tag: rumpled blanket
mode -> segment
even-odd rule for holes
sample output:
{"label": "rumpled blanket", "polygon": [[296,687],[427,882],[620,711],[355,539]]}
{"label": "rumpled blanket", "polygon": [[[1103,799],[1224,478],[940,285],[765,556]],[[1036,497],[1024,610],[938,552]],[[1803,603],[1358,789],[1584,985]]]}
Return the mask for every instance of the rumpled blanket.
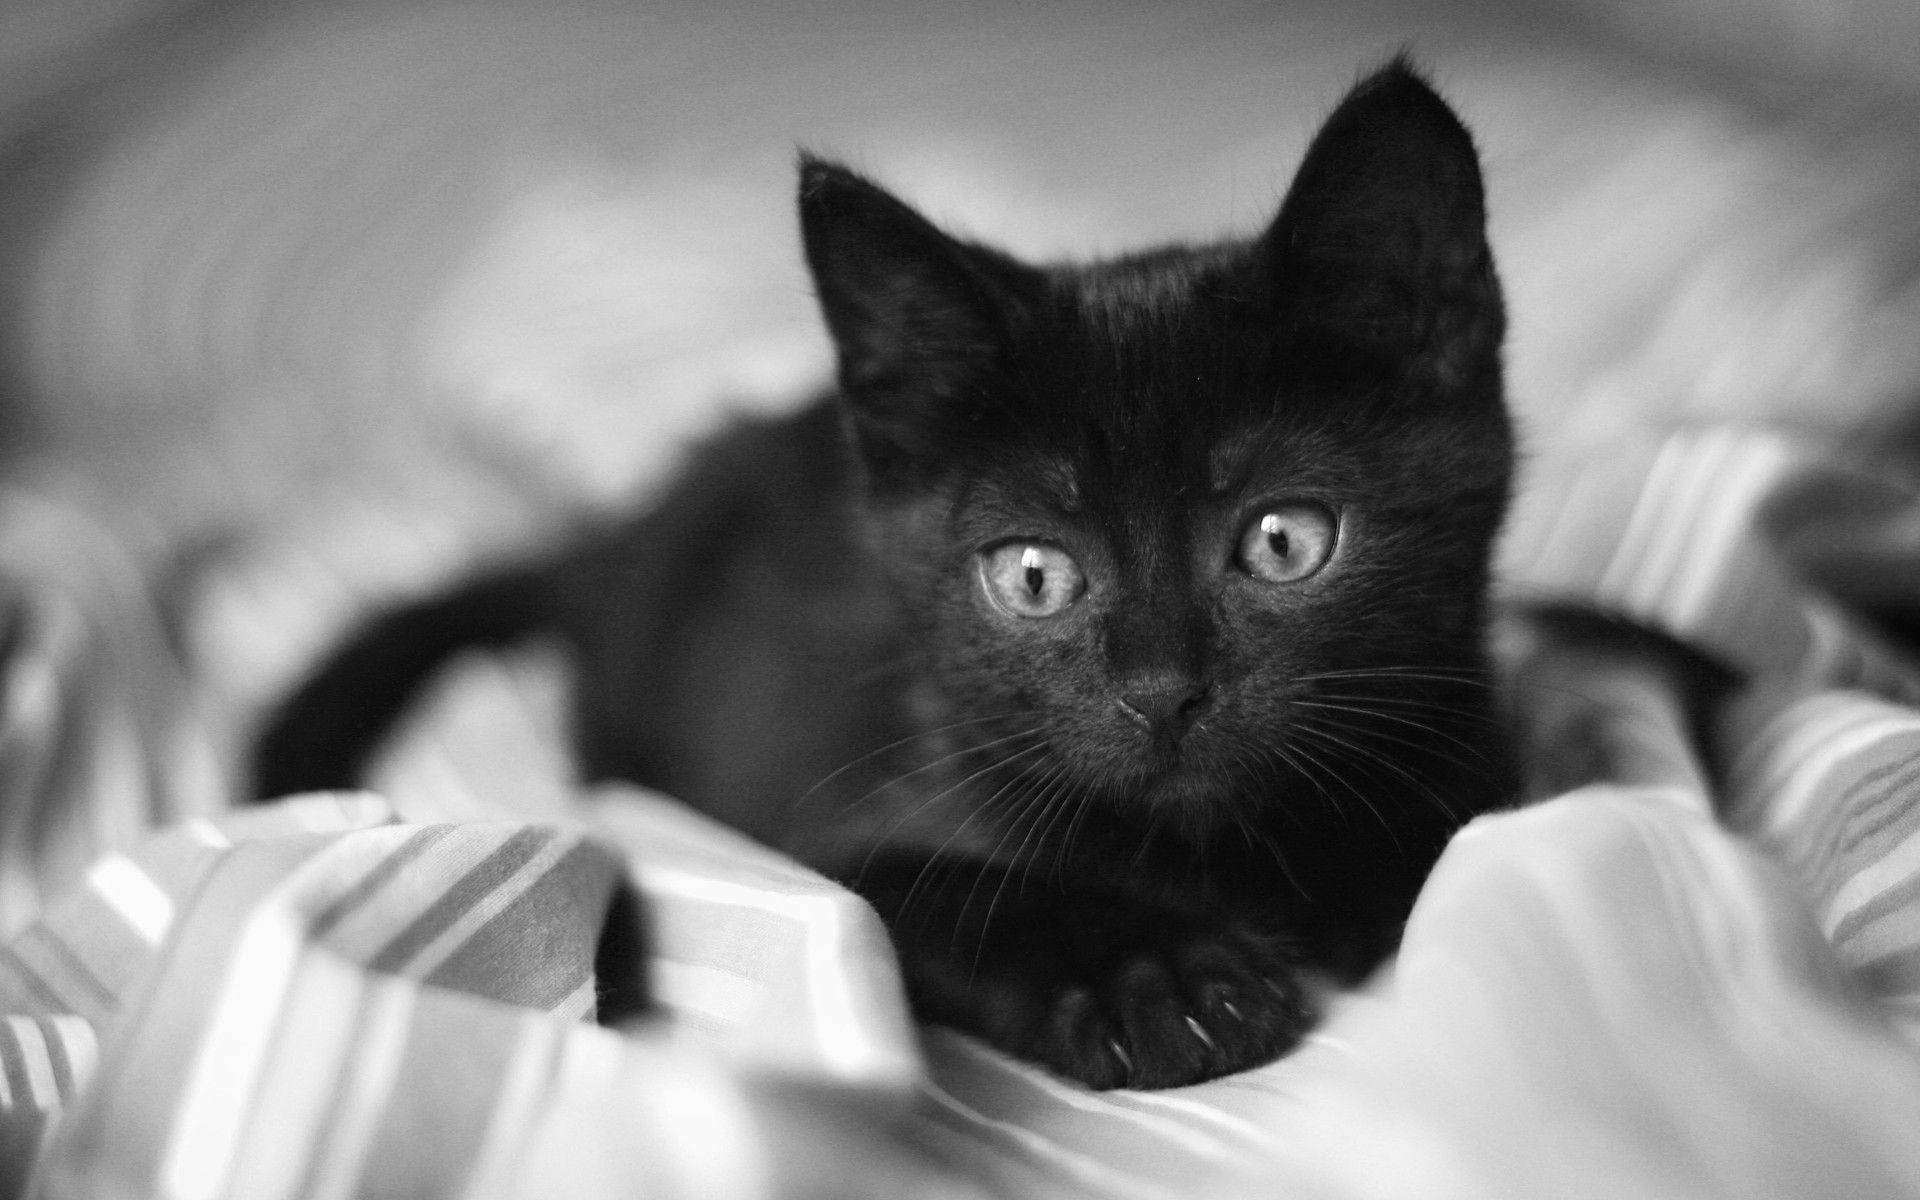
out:
{"label": "rumpled blanket", "polygon": [[[1469,825],[1447,850],[1419,899],[1398,957],[1364,988],[1331,998],[1327,1019],[1295,1054],[1259,1070],[1178,1091],[1088,1093],[953,1032],[912,1026],[882,929],[858,898],[672,802],[630,789],[554,790],[514,815],[513,787],[461,809],[460,787],[309,797],[229,811],[211,744],[227,729],[128,565],[89,537],[83,518],[0,497],[7,616],[0,722],[6,945],[0,960],[0,1197],[548,1196],[1610,1197],[1920,1196],[1920,689],[1910,666],[1805,577],[1845,578],[1832,563],[1920,559],[1897,489],[1825,466],[1826,449],[1716,428],[1534,464],[1505,548],[1504,578],[1515,595],[1586,598],[1655,624],[1742,669],[1749,682],[1699,730],[1664,680],[1627,662],[1536,663],[1615,766],[1610,779]],[[547,745],[551,726],[506,704],[481,733],[493,745]]]}

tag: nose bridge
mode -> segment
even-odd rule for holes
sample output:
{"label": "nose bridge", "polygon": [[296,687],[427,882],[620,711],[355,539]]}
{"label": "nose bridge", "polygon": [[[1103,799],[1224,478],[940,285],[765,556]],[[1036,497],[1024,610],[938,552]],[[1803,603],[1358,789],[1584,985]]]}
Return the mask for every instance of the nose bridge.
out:
{"label": "nose bridge", "polygon": [[1124,686],[1146,683],[1165,687],[1198,680],[1203,672],[1208,631],[1206,614],[1194,596],[1186,535],[1171,522],[1162,522],[1118,552],[1122,586],[1104,618],[1109,667],[1116,682]]}

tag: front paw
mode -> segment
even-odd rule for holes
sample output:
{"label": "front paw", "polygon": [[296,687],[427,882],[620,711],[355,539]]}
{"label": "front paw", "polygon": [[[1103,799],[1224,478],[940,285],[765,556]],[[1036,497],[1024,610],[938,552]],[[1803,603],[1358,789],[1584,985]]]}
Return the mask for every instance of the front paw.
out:
{"label": "front paw", "polygon": [[1195,1083],[1267,1063],[1294,1046],[1311,1023],[1312,1014],[1290,958],[1279,945],[1246,932],[1220,928],[1171,945],[1142,947],[1089,978],[1062,980],[1039,998],[1040,1018],[1021,1030],[1005,1029],[1010,1047],[1092,1087],[1164,1088]]}
{"label": "front paw", "polygon": [[1162,1088],[1191,1084],[1268,1063],[1295,1045],[1312,1022],[1314,1014],[1297,977],[1297,959],[1286,941],[1242,924],[1154,912],[1130,912],[1123,927],[1107,903],[1098,914],[1077,914],[1069,904],[1057,910],[1010,913],[974,945],[955,948],[947,939],[909,940],[901,949],[910,988],[924,1016],[977,1033],[997,1046],[1096,1088]]}

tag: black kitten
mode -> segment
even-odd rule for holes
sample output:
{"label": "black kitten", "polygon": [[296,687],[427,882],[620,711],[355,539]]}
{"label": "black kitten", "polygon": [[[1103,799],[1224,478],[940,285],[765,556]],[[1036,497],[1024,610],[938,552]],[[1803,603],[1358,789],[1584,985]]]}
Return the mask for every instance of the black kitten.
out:
{"label": "black kitten", "polygon": [[259,777],[264,795],[348,783],[422,674],[457,646],[553,631],[576,656],[578,755],[588,776],[632,779],[674,794],[843,880],[874,903],[891,928],[917,1010],[1096,1086],[1185,1084],[1266,1062],[1294,1044],[1310,1021],[1300,970],[1355,977],[1386,955],[1435,856],[1464,819],[1512,798],[1512,772],[1488,687],[1485,641],[1490,547],[1507,502],[1513,454],[1501,383],[1502,304],[1484,231],[1481,181],[1468,132],[1412,70],[1396,61],[1359,85],[1319,132],[1273,225],[1252,240],[1165,248],[1092,265],[1033,266],[943,233],[879,187],[829,162],[803,160],[799,202],[806,254],[839,356],[840,394],[789,419],[740,427],[710,446],[656,510],[555,556],[377,621],[297,694],[264,736]]}

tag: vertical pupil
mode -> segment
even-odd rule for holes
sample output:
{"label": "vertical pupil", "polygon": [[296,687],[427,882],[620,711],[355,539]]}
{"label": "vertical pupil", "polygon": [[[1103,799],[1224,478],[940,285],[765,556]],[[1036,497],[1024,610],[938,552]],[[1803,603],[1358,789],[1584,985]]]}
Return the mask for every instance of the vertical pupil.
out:
{"label": "vertical pupil", "polygon": [[1276,514],[1270,514],[1262,521],[1262,526],[1268,536],[1269,547],[1278,558],[1285,559],[1290,555],[1290,539],[1283,522]]}
{"label": "vertical pupil", "polygon": [[1022,554],[1022,560],[1024,585],[1030,596],[1038,597],[1044,589],[1045,573],[1041,563],[1041,555],[1037,549],[1029,548]]}

